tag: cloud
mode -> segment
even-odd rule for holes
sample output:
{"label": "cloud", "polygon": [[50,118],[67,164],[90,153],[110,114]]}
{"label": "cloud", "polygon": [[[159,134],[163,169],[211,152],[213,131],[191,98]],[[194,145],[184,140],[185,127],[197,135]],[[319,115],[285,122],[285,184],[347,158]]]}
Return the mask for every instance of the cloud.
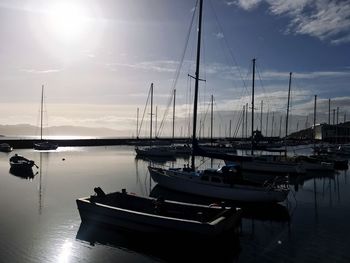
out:
{"label": "cloud", "polygon": [[221,32],[216,33],[215,35],[217,39],[221,39],[224,38],[224,34]]}
{"label": "cloud", "polygon": [[114,68],[119,67],[126,67],[134,69],[139,69],[147,71],[164,72],[175,72],[179,62],[175,61],[167,60],[161,60],[159,61],[149,61],[133,63],[134,64],[128,63],[107,63],[106,66],[110,68],[113,71],[117,70]]}
{"label": "cloud", "polygon": [[235,1],[230,1],[225,3],[230,6],[231,5],[237,5],[242,8],[246,10],[251,10],[255,8],[259,5],[262,0],[239,0]]}
{"label": "cloud", "polygon": [[[293,72],[293,78],[304,79],[310,79],[329,78],[346,77],[350,77],[350,71],[315,71],[313,72]],[[285,72],[269,70],[265,71],[261,74],[264,79],[268,79],[281,80],[288,79],[289,75],[289,72]]]}
{"label": "cloud", "polygon": [[20,71],[28,73],[38,74],[42,74],[55,73],[60,72],[64,69],[48,69],[44,70],[30,69],[20,69]]}
{"label": "cloud", "polygon": [[[251,10],[263,2],[268,3],[271,14],[278,16],[283,15],[289,17],[290,21],[285,32],[312,36],[320,39],[321,40],[326,40],[333,44],[350,43],[350,6],[348,1],[318,0],[238,0],[235,3],[244,10]],[[227,2],[229,5],[233,2]]]}

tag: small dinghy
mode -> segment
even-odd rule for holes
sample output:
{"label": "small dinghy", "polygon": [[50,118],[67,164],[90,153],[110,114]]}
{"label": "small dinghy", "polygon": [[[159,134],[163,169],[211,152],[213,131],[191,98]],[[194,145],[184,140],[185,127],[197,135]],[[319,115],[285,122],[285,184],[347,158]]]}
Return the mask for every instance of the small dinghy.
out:
{"label": "small dinghy", "polygon": [[9,159],[10,165],[12,170],[21,171],[31,170],[33,166],[36,166],[34,161],[26,158],[17,154],[16,154]]}

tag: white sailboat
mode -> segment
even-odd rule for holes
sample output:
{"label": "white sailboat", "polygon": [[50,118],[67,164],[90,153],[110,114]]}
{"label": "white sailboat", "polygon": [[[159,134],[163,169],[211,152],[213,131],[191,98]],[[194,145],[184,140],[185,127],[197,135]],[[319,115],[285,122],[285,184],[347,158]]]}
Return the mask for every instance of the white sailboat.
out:
{"label": "white sailboat", "polygon": [[175,168],[166,169],[149,166],[148,169],[153,180],[163,187],[187,193],[216,198],[239,201],[252,202],[279,202],[283,201],[287,198],[289,191],[288,185],[280,185],[275,182],[271,182],[264,184],[253,184],[252,182],[245,180],[241,177],[241,170],[239,165],[235,165],[225,166],[217,170],[209,169],[200,171],[195,169],[195,154],[198,147],[196,137],[197,111],[199,75],[202,16],[203,0],[199,0],[199,16],[197,36],[197,56],[196,61],[195,84],[194,98],[193,121],[192,146],[192,161],[191,168]]}
{"label": "white sailboat", "polygon": [[34,149],[37,150],[55,150],[58,148],[58,144],[53,143],[48,141],[44,141],[43,138],[43,114],[44,96],[44,85],[42,85],[41,99],[40,118],[40,142],[34,143]]}

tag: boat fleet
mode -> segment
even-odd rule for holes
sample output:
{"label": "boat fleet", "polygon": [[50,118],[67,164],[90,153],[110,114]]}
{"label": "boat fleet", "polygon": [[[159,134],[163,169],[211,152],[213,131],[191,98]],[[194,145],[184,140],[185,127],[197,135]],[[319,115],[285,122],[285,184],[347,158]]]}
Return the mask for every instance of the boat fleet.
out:
{"label": "boat fleet", "polygon": [[[228,204],[232,202],[247,203],[281,203],[286,201],[291,190],[289,186],[289,178],[301,176],[309,171],[334,171],[338,166],[347,167],[347,161],[338,157],[344,154],[350,154],[350,147],[343,146],[336,149],[318,149],[313,156],[301,156],[291,157],[286,155],[257,155],[254,151],[253,133],[250,146],[251,154],[239,155],[236,147],[219,144],[199,144],[196,133],[198,90],[199,84],[200,48],[198,43],[195,80],[192,142],[181,145],[162,146],[158,145],[140,146],[135,147],[137,157],[143,157],[150,160],[154,158],[175,159],[180,156],[190,158],[192,162],[182,167],[161,167],[150,161],[148,171],[154,182],[159,186],[185,194],[189,194],[204,198],[209,198],[213,200],[212,204],[205,205],[191,202],[181,202],[158,197],[139,196],[128,192],[124,189],[111,193],[105,193],[100,187],[96,187],[93,195],[86,197],[78,198],[76,202],[82,223],[101,224],[113,228],[118,228],[139,232],[165,235],[176,234],[216,237],[237,229],[239,225],[241,214],[240,208]],[[10,169],[13,173],[31,174],[36,164],[31,160],[16,154],[9,159]],[[34,144],[34,150],[56,150],[58,145],[43,140],[42,128],[44,95],[44,86],[42,86],[41,101],[41,133],[40,142]],[[204,156],[223,160],[224,164],[220,167],[199,169],[196,163],[196,156]],[[200,44],[201,38],[202,10],[203,0],[199,0],[199,9],[197,37]],[[268,175],[268,180],[253,180],[249,173]],[[0,144],[0,150],[9,152],[13,149],[8,145]],[[152,129],[150,139],[152,142]]]}
{"label": "boat fleet", "polygon": [[[226,202],[253,203],[280,203],[286,201],[290,192],[289,181],[289,176],[304,174],[311,170],[322,170],[333,171],[335,163],[318,157],[295,157],[264,155],[254,155],[254,142],[252,133],[251,155],[239,155],[234,147],[224,147],[217,145],[199,145],[197,138],[197,112],[200,58],[200,50],[203,0],[199,0],[199,9],[197,36],[197,57],[194,94],[192,132],[190,145],[179,145],[161,146],[152,144],[152,105],[151,111],[150,146],[135,146],[136,156],[150,161],[148,168],[150,176],[158,186],[184,194],[196,195],[200,198],[209,198],[214,201],[209,207],[189,202],[180,202],[165,199],[161,196],[153,198],[138,196],[128,193],[125,189],[119,192],[105,194],[101,188],[94,188],[96,194],[76,200],[81,219],[83,223],[100,224],[141,232],[162,233],[180,233],[210,236],[218,236],[231,229],[237,228],[240,216],[239,210],[235,208],[228,209]],[[175,158],[181,155],[190,156],[191,162],[181,167],[160,167],[153,162],[151,158]],[[204,156],[224,160],[226,164],[218,168],[199,169],[196,163],[196,156]],[[252,180],[251,177],[244,175],[248,172],[263,173],[271,176],[266,180]],[[150,95],[153,102],[153,84],[151,84]]]}

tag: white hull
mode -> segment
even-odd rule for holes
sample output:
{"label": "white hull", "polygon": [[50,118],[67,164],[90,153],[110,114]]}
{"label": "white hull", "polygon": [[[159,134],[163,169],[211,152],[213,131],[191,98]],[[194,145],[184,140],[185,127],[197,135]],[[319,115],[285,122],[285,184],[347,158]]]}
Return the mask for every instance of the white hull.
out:
{"label": "white hull", "polygon": [[262,187],[233,184],[234,185],[225,185],[221,183],[207,182],[200,179],[198,172],[189,172],[185,173],[180,170],[166,170],[149,167],[150,174],[153,180],[163,187],[187,193],[199,195],[214,198],[229,200],[248,202],[281,202],[285,200],[289,192],[289,189],[267,189]]}

